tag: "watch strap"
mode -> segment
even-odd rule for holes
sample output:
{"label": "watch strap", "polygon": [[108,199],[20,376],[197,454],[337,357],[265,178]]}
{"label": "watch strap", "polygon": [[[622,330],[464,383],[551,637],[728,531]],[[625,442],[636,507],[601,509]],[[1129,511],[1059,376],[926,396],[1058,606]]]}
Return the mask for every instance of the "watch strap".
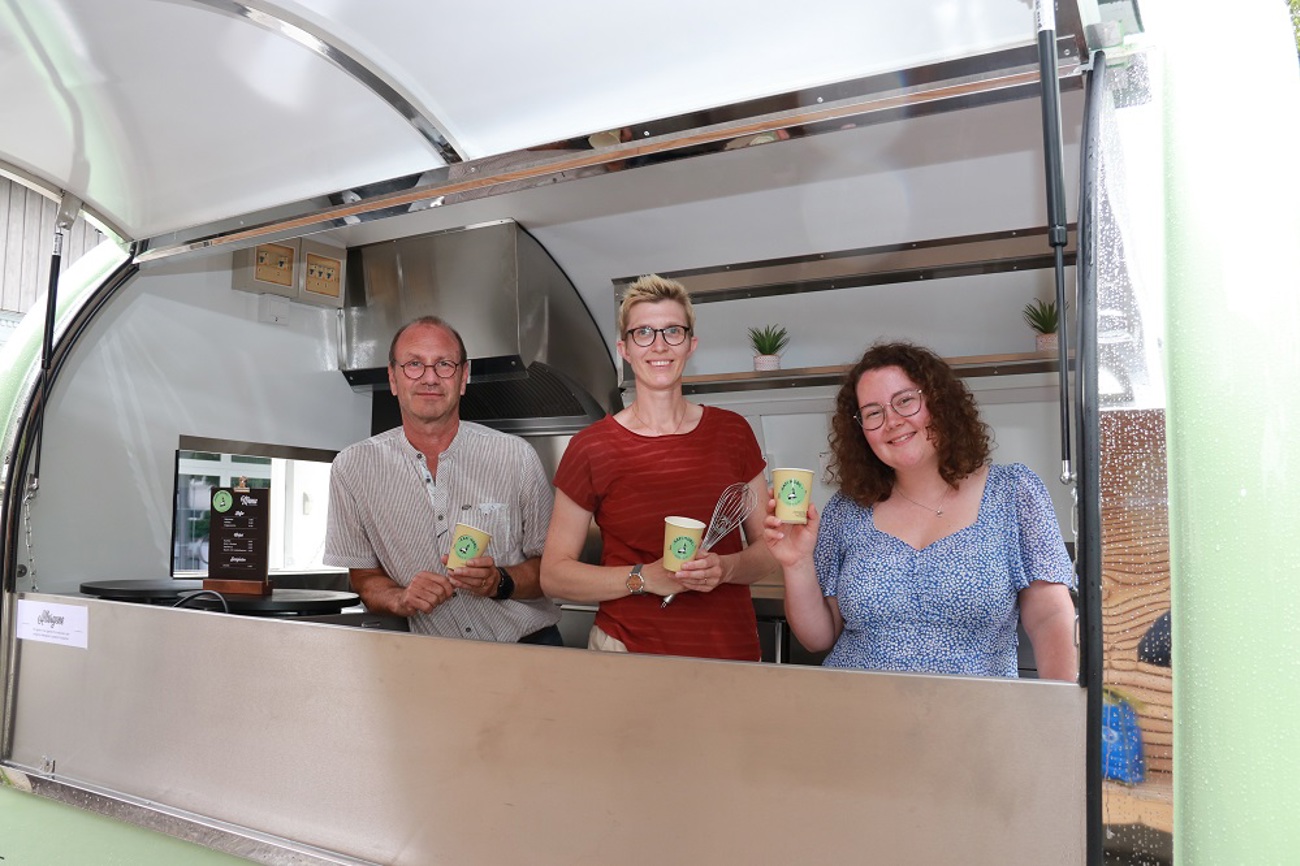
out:
{"label": "watch strap", "polygon": [[509,572],[498,566],[499,582],[496,591],[492,597],[494,600],[503,601],[511,598],[516,588],[515,582]]}
{"label": "watch strap", "polygon": [[643,568],[643,564],[639,563],[633,566],[626,579],[625,584],[630,595],[641,595],[645,594],[645,581],[641,574]]}

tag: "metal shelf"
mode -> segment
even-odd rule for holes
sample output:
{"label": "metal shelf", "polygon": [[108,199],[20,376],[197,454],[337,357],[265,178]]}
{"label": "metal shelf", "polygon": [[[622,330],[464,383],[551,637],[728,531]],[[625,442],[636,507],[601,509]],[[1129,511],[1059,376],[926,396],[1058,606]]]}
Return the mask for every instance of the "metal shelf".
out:
{"label": "metal shelf", "polygon": [[[882,285],[931,283],[937,279],[1051,268],[1055,263],[1046,241],[1047,227],[1040,226],[978,234],[955,236],[803,256],[730,264],[683,271],[657,271],[663,276],[682,282],[696,305],[719,302],[735,302]],[[804,367],[772,372],[744,372],[691,376],[683,378],[683,393],[691,395],[814,388],[839,385],[848,366]],[[1059,366],[1055,352],[963,356],[946,359],[962,378],[991,377],[1058,372]],[[1077,241],[1075,227],[1070,225],[1065,257],[1066,265],[1074,266]],[[627,362],[621,364],[620,387],[625,393],[635,389]],[[636,276],[614,279],[616,302]]]}
{"label": "metal shelf", "polygon": [[[1055,259],[1046,239],[1047,227],[1031,227],[1019,229],[933,239],[788,258],[731,264],[684,271],[662,271],[660,275],[682,282],[696,305],[874,286],[924,282],[966,276],[1053,268]],[[1076,247],[1075,226],[1070,226],[1064,257],[1066,266],[1075,265]],[[616,301],[635,276],[614,279]]]}
{"label": "metal shelf", "polygon": [[[839,385],[849,365],[799,368],[769,372],[748,371],[713,375],[687,376],[683,378],[683,394],[694,394],[765,390],[777,390]],[[961,378],[989,377],[1058,372],[1059,364],[1056,353],[1021,353],[956,357],[945,359]]]}

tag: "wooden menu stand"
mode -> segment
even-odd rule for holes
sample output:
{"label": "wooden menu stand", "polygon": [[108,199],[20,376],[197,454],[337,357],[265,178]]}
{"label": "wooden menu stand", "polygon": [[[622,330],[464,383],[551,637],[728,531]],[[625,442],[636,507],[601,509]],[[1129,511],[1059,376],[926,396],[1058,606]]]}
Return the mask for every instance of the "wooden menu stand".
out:
{"label": "wooden menu stand", "polygon": [[209,546],[210,556],[208,577],[203,580],[203,589],[226,594],[268,596],[272,591],[268,576],[269,512],[270,491],[266,489],[248,489],[246,478],[241,478],[239,484],[230,488],[213,488],[211,492],[210,530]]}
{"label": "wooden menu stand", "polygon": [[272,590],[269,580],[257,581],[244,579],[226,580],[205,579],[202,583],[202,589],[210,590],[225,594],[247,595],[254,596],[266,596],[271,594]]}

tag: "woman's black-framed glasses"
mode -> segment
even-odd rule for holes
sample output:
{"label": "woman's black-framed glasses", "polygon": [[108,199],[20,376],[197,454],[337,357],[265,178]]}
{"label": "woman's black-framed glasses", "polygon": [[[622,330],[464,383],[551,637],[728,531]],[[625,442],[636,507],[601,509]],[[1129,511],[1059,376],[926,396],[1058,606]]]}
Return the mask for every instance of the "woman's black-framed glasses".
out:
{"label": "woman's black-framed glasses", "polygon": [[455,375],[456,371],[464,362],[453,362],[445,358],[428,364],[418,360],[412,360],[400,365],[402,370],[408,379],[417,380],[423,377],[425,370],[431,368],[439,379],[448,379]]}
{"label": "woman's black-framed glasses", "polygon": [[[899,391],[890,398],[888,406],[900,417],[908,417],[916,415],[923,405],[922,389],[916,388]],[[861,407],[854,417],[865,431],[873,431],[882,427],[886,419],[886,407],[875,402]]]}
{"label": "woman's black-framed glasses", "polygon": [[638,347],[650,347],[654,342],[657,335],[662,335],[663,341],[670,346],[681,345],[692,330],[688,326],[673,325],[662,328],[653,328],[646,326],[630,329],[625,332],[625,337],[629,337]]}

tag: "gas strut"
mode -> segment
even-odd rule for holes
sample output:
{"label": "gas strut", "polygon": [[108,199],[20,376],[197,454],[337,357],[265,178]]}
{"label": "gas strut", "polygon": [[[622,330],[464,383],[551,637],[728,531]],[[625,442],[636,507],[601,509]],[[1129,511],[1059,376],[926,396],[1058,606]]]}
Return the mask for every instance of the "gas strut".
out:
{"label": "gas strut", "polygon": [[43,422],[48,403],[53,347],[53,341],[64,234],[73,224],[82,206],[81,200],[66,191],[60,201],[53,238],[41,354],[39,416],[32,468],[30,475],[30,488],[34,491],[39,484],[40,463],[43,438]]}
{"label": "gas strut", "polygon": [[1063,174],[1059,78],[1057,58],[1054,0],[1036,0],[1037,35],[1041,85],[1041,102],[1043,127],[1048,227],[1048,238],[1054,252],[1056,304],[1058,315],[1058,350],[1060,397],[1060,425],[1062,468],[1060,481],[1068,485],[1074,481],[1071,456],[1070,419],[1068,384],[1068,330],[1065,326],[1066,298],[1064,267],[1064,254],[1068,239]]}

